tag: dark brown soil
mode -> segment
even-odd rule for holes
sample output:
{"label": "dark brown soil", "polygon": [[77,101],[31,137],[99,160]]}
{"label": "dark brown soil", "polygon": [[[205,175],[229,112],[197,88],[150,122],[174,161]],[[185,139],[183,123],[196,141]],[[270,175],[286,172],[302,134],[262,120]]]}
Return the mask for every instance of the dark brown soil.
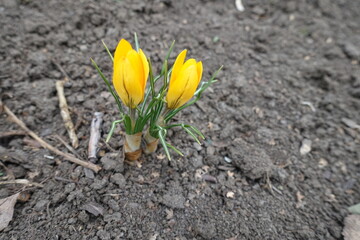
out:
{"label": "dark brown soil", "polygon": [[[63,75],[53,62],[60,64],[72,79],[64,88],[74,122],[78,123],[77,134],[81,142],[77,153],[86,159],[92,114],[96,111],[104,112],[103,137],[108,133],[111,122],[119,117],[114,102],[89,60],[92,56],[108,76],[111,77],[111,63],[101,44],[102,38],[113,50],[120,38],[132,39],[133,31],[138,33],[141,46],[158,69],[172,40],[177,40],[172,58],[184,48],[189,48],[189,56],[204,61],[204,80],[223,63],[224,69],[219,76],[219,82],[212,86],[199,103],[189,108],[179,115],[201,129],[207,137],[202,146],[195,144],[193,140],[180,130],[170,132],[170,141],[185,152],[185,157],[176,157],[171,161],[165,160],[161,147],[154,156],[144,157],[141,168],[124,164],[112,149],[103,145],[98,162],[104,169],[92,179],[85,177],[83,168],[65,161],[31,142],[27,136],[17,136],[0,139],[0,161],[18,177],[44,183],[44,188],[25,188],[31,197],[27,202],[17,202],[13,221],[0,235],[0,239],[270,239],[342,239],[343,219],[348,214],[347,207],[360,202],[360,131],[349,120],[360,124],[360,1],[346,0],[299,0],[279,1],[243,0],[246,10],[238,13],[233,1],[198,0],[172,1],[166,0],[138,1],[2,0],[0,4],[0,92],[3,102],[11,109],[36,133],[66,153],[66,148],[53,137],[56,133],[70,143],[60,115],[54,81],[63,79]],[[0,185],[0,199],[22,189],[19,185]],[[0,131],[19,130],[18,126],[6,120],[6,114],[1,114]],[[118,133],[110,142],[111,147],[119,151],[122,145],[122,137]],[[310,153],[300,155],[301,143],[312,142]],[[103,210],[102,215],[93,208]]]}

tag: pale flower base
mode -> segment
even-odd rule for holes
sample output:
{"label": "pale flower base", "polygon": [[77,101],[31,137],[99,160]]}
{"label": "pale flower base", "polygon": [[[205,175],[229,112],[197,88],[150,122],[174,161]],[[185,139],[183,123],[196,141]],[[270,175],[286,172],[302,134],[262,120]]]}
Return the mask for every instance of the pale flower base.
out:
{"label": "pale flower base", "polygon": [[148,130],[144,138],[146,143],[146,146],[144,152],[146,154],[150,154],[156,151],[158,145],[159,139],[157,138],[152,137],[149,132]]}
{"label": "pale flower base", "polygon": [[140,132],[138,133],[130,135],[126,134],[125,135],[125,139],[124,150],[125,158],[130,161],[134,161],[139,159],[140,158],[142,153],[141,146],[141,141],[142,133]]}

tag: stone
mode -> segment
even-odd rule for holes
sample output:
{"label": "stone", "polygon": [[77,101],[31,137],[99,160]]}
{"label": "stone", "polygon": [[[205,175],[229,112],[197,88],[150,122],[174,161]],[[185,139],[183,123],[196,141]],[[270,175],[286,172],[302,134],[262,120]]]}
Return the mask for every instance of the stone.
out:
{"label": "stone", "polygon": [[110,181],[114,183],[120,187],[120,188],[124,188],[126,184],[126,180],[124,176],[120,173],[117,173],[115,174],[110,177]]}

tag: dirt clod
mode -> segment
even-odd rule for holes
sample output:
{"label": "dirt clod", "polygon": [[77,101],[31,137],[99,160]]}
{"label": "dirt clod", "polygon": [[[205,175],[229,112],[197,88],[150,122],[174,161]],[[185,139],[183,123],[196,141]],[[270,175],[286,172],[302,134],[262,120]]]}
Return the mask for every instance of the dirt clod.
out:
{"label": "dirt clod", "polygon": [[110,181],[116,184],[121,188],[123,188],[126,184],[126,180],[124,176],[120,173],[115,173],[115,174],[111,176]]}
{"label": "dirt clod", "polygon": [[181,194],[174,194],[168,193],[164,195],[162,199],[162,203],[166,206],[175,209],[183,209],[184,207],[185,199],[183,195]]}
{"label": "dirt clod", "polygon": [[264,150],[253,145],[248,143],[241,139],[236,139],[235,143],[230,147],[231,157],[233,160],[232,164],[238,168],[248,177],[252,179],[256,179],[261,178],[267,175],[270,176],[274,167],[274,166],[270,158]]}

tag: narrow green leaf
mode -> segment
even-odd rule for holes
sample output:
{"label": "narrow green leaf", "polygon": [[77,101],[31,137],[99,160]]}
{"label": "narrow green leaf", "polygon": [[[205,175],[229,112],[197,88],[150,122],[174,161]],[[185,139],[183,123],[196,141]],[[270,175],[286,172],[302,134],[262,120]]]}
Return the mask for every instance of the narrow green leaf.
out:
{"label": "narrow green leaf", "polygon": [[138,38],[136,32],[134,34],[135,43],[136,51],[138,52],[140,47],[139,46]]}
{"label": "narrow green leaf", "polygon": [[104,41],[102,40],[103,45],[105,48],[108,54],[112,61],[113,63],[114,60],[113,55],[112,55]]}
{"label": "narrow green leaf", "polygon": [[161,129],[159,132],[159,139],[163,147],[165,152],[168,159],[171,160],[171,158],[168,148],[167,144],[165,140],[165,138],[167,131],[165,129]]}
{"label": "narrow green leaf", "polygon": [[166,143],[168,147],[169,147],[173,150],[178,154],[181,156],[184,156],[183,153],[174,146],[168,143]]}
{"label": "narrow green leaf", "polygon": [[193,137],[194,140],[200,145],[201,145],[201,143],[197,137],[193,132],[183,125],[182,124],[182,128],[192,137]]}
{"label": "narrow green leaf", "polygon": [[163,64],[162,71],[164,77],[164,81],[162,89],[166,89],[167,85],[168,71],[168,63],[166,59]]}
{"label": "narrow green leaf", "polygon": [[159,75],[155,77],[154,80],[155,84],[161,77],[161,75]]}
{"label": "narrow green leaf", "polygon": [[118,108],[121,114],[124,114],[124,112],[119,98],[115,92],[113,90],[109,82],[96,63],[91,57],[90,59],[91,61],[94,66],[97,70],[99,74],[105,83],[107,85],[108,89],[114,98],[118,106]]}
{"label": "narrow green leaf", "polygon": [[175,41],[174,39],[171,45],[165,58],[165,59],[167,62],[169,58],[174,46],[175,42]]}
{"label": "narrow green leaf", "polygon": [[124,122],[125,130],[127,134],[132,134],[132,124],[131,119],[129,115],[125,115],[124,118]]}
{"label": "narrow green leaf", "polygon": [[114,132],[116,125],[124,121],[124,119],[120,119],[122,120],[116,120],[112,122],[112,125],[110,130],[106,139],[106,142],[108,142],[112,136]]}
{"label": "narrow green leaf", "polygon": [[202,84],[202,87],[197,90],[194,95],[199,95],[204,91],[212,84],[216,82],[215,77],[216,79],[216,77],[223,67],[223,64],[212,76],[209,81],[206,82]]}
{"label": "narrow green leaf", "polygon": [[203,139],[205,139],[205,137],[200,130],[195,127],[191,125],[188,125],[189,127],[190,128],[196,133]]}
{"label": "narrow green leaf", "polygon": [[145,126],[147,122],[146,119],[146,115],[145,117],[143,116],[138,116],[138,119],[137,117],[134,129],[134,133],[140,132],[144,129],[144,125]]}
{"label": "narrow green leaf", "polygon": [[184,125],[182,124],[171,124],[173,125],[168,125],[165,127],[163,128],[169,129],[174,127],[178,127]]}
{"label": "narrow green leaf", "polygon": [[152,94],[152,98],[156,97],[155,96],[155,84],[154,77],[152,69],[152,65],[149,57],[148,59],[149,67],[149,71],[150,85],[150,89]]}

